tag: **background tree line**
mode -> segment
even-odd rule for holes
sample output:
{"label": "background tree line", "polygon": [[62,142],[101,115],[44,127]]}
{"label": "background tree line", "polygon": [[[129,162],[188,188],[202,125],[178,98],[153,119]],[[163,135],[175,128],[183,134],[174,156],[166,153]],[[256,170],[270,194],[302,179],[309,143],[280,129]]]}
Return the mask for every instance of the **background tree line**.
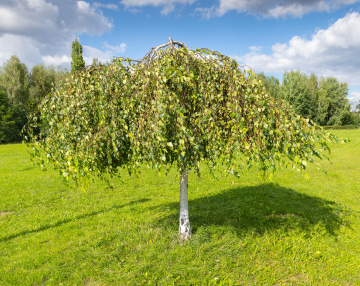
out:
{"label": "background tree line", "polygon": [[69,74],[67,70],[60,67],[46,66],[43,64],[34,65],[30,72],[25,64],[21,62],[17,56],[13,55],[4,64],[0,69],[0,143],[6,143],[20,141],[21,139],[19,134],[22,128],[26,123],[29,117],[36,109],[43,96],[50,91],[52,87],[58,85],[65,76]]}
{"label": "background tree line", "polygon": [[360,103],[357,107],[358,112],[351,112],[351,106],[347,97],[349,89],[347,83],[339,82],[335,77],[322,77],[318,78],[314,73],[309,76],[297,70],[284,73],[282,83],[274,76],[267,76],[263,73],[259,73],[258,76],[262,81],[272,97],[288,101],[292,106],[295,112],[302,116],[309,118],[316,123],[323,126],[334,125],[351,125],[360,123]]}
{"label": "background tree line", "polygon": [[[83,51],[81,45],[76,38],[72,44],[72,51],[71,72],[59,66],[46,66],[43,64],[34,65],[30,71],[24,63],[22,63],[16,55],[11,56],[9,60],[0,68],[0,143],[16,142],[21,140],[20,133],[22,128],[27,122],[31,114],[37,110],[37,107],[41,100],[47,93],[51,91],[51,88],[60,85],[62,80],[67,76],[75,73],[80,69],[85,67],[85,62],[82,55]],[[104,67],[110,65],[110,62],[102,63],[97,58],[93,58],[92,66],[100,66]]]}

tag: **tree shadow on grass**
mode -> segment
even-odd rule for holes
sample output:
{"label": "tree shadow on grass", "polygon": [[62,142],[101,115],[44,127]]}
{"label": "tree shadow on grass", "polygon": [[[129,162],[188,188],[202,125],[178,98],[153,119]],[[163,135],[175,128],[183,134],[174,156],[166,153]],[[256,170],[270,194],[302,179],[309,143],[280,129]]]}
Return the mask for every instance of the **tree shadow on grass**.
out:
{"label": "tree shadow on grass", "polygon": [[23,169],[17,170],[19,172],[31,170],[36,168],[34,167],[28,167]]}
{"label": "tree shadow on grass", "polygon": [[[339,229],[341,225],[347,225],[343,217],[346,212],[335,203],[327,200],[316,197],[303,194],[291,189],[282,187],[275,184],[263,184],[258,186],[246,187],[238,187],[225,190],[218,194],[189,201],[189,211],[192,233],[195,235],[199,228],[210,226],[230,227],[240,236],[253,232],[261,235],[270,230],[281,229],[286,232],[297,230],[304,232],[309,236],[313,230],[315,225],[321,224],[324,234],[335,235]],[[179,209],[178,203],[173,203],[165,206],[168,209],[174,210],[173,214],[162,219],[158,223],[164,226],[178,224],[178,210],[175,215],[175,209]]]}
{"label": "tree shadow on grass", "polygon": [[134,201],[132,201],[126,204],[122,205],[115,205],[109,208],[93,212],[80,215],[72,218],[60,220],[52,224],[50,224],[44,225],[36,229],[30,230],[25,230],[15,234],[12,234],[8,236],[1,238],[0,237],[0,242],[4,242],[18,237],[33,233],[35,233],[60,226],[67,223],[78,220],[93,216],[104,213],[110,212],[111,210],[118,209],[135,204],[150,201],[150,199],[141,199]]}

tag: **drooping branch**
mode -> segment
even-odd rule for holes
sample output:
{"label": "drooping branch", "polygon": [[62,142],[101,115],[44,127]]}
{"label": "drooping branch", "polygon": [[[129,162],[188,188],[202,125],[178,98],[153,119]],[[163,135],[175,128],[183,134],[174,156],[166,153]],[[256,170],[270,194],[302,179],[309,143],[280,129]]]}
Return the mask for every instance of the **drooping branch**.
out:
{"label": "drooping branch", "polygon": [[178,45],[180,47],[186,47],[187,49],[187,46],[183,43],[177,41],[173,41],[171,37],[169,37],[169,41],[167,43],[160,45],[156,47],[151,48],[149,52],[143,59],[144,59],[149,56],[149,62],[151,62],[155,57],[159,55],[159,50],[166,47],[171,46],[172,48],[177,50],[178,48],[174,45]]}
{"label": "drooping branch", "polygon": [[175,46],[176,45],[183,47],[188,47],[184,44],[186,43],[182,43],[177,41],[173,41],[171,37],[169,37],[169,42],[168,42],[165,44],[155,47],[150,50],[150,54],[153,49],[155,52],[160,49],[167,46],[171,46],[177,49]]}

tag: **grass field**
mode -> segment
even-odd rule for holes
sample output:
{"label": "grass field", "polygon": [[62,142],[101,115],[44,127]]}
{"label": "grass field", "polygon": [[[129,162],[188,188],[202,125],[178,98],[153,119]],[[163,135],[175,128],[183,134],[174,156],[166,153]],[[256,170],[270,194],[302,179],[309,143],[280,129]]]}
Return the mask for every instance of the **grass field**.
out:
{"label": "grass field", "polygon": [[214,179],[205,171],[200,182],[192,172],[189,179],[189,196],[190,218],[193,233],[191,241],[180,244],[178,238],[179,177],[175,172],[160,178],[154,171],[145,170],[141,178],[131,178],[127,175],[111,181],[112,188],[101,182],[97,182],[85,193],[76,189],[66,189],[56,171],[43,172],[30,162],[26,147],[20,144],[0,146],[0,285],[203,285],[360,285],[360,130],[355,130],[332,131],[340,137],[351,138],[351,143],[332,145],[332,163],[321,161],[321,171],[314,165],[309,167],[310,180],[306,180],[304,174],[293,170],[285,169],[276,174],[272,182],[260,180],[255,171],[244,173],[241,179],[230,177]]}

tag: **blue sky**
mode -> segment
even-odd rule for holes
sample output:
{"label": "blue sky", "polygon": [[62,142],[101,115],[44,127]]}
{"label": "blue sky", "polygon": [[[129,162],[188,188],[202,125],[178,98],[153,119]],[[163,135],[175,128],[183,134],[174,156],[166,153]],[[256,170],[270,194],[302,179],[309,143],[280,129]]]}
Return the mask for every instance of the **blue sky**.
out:
{"label": "blue sky", "polygon": [[308,75],[314,73],[319,76],[333,76],[350,84],[349,98],[351,103],[359,103],[360,96],[360,0],[229,0],[104,0],[88,1],[66,0],[0,0],[0,66],[12,55],[16,54],[30,68],[35,64],[43,63],[69,67],[71,59],[71,43],[77,36],[83,47],[86,64],[90,64],[95,56],[102,61],[110,61],[115,55],[137,59],[142,58],[150,48],[167,42],[169,37],[195,48],[205,47],[233,57],[241,64],[248,65],[256,72],[263,72],[281,77],[285,71],[299,69]]}

